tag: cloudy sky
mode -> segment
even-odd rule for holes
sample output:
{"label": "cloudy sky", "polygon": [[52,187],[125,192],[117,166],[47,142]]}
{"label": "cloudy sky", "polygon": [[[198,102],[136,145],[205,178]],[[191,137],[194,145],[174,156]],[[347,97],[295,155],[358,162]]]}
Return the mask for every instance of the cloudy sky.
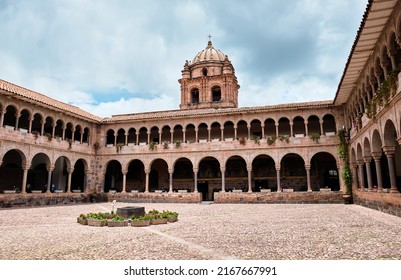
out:
{"label": "cloudy sky", "polygon": [[239,106],[267,105],[315,100],[326,100],[333,99],[368,0],[251,0],[247,1],[233,0],[113,0],[83,0],[0,0],[0,78],[77,106],[103,117],[124,113],[178,109],[180,101],[180,88],[178,83],[185,60],[190,60],[207,45],[207,36],[211,33],[213,45],[227,55],[232,62],[240,85]]}

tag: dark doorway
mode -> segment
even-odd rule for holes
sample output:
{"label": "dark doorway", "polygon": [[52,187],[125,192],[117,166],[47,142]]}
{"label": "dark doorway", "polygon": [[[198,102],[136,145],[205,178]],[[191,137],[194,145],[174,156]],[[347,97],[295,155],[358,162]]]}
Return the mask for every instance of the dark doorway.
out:
{"label": "dark doorway", "polygon": [[209,197],[209,189],[208,182],[201,182],[203,183],[198,183],[198,190],[201,194],[202,192],[202,201],[210,201],[214,199]]}

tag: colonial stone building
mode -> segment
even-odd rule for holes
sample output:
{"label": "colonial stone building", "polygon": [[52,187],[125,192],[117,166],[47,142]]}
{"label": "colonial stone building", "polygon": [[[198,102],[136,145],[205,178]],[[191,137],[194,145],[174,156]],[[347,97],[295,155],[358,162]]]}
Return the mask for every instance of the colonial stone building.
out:
{"label": "colonial stone building", "polygon": [[[0,79],[0,192],[3,206],[63,203],[96,199],[118,199],[122,201],[148,201],[189,202],[211,201],[220,202],[341,202],[343,194],[350,193],[341,175],[350,167],[353,177],[353,196],[356,202],[372,207],[385,209],[400,214],[401,160],[401,116],[399,70],[401,59],[401,1],[383,1],[369,1],[369,3],[348,60],[334,100],[251,107],[238,107],[239,88],[234,67],[227,55],[214,47],[211,41],[190,61],[186,61],[179,80],[181,88],[181,104],[178,110],[118,115],[103,119],[82,110]],[[345,136],[347,157],[339,148],[340,142],[339,133]]]}

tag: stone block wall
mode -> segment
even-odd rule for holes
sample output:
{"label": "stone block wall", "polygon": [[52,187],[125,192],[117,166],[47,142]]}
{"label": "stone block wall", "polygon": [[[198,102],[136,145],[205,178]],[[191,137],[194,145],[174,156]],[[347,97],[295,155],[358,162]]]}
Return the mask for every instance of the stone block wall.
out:
{"label": "stone block wall", "polygon": [[353,197],[354,199],[354,203],[359,205],[390,214],[401,217],[401,193],[378,193],[374,192],[354,191]]}

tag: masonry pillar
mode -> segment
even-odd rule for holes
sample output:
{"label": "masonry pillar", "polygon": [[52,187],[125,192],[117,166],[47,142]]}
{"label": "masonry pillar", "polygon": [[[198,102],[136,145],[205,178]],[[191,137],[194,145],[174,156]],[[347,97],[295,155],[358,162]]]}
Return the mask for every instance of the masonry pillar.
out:
{"label": "masonry pillar", "polygon": [[265,139],[265,128],[264,130],[265,126],[264,124],[265,123],[261,124],[262,135],[262,139]]}
{"label": "masonry pillar", "polygon": [[186,143],[186,130],[182,130],[183,134],[183,141],[181,142]]}
{"label": "masonry pillar", "polygon": [[391,146],[384,146],[383,149],[387,158],[388,164],[389,173],[390,177],[390,183],[391,187],[390,189],[390,193],[398,193],[398,191],[396,183],[396,175],[395,170],[394,157],[395,147]]}
{"label": "masonry pillar", "polygon": [[114,138],[114,146],[118,145],[117,144],[117,134],[115,133],[113,134]]}
{"label": "masonry pillar", "polygon": [[174,169],[170,168],[169,170],[168,168],[169,176],[169,192],[172,193],[173,191],[173,175]]}
{"label": "masonry pillar", "polygon": [[127,146],[128,146],[128,139],[129,133],[125,133],[125,140],[124,145]]}
{"label": "masonry pillar", "polygon": [[43,136],[44,134],[44,129],[45,121],[41,121],[41,128],[40,135]]}
{"label": "masonry pillar", "polygon": [[150,142],[150,138],[151,132],[147,132],[147,143],[149,146]]}
{"label": "masonry pillar", "polygon": [[162,144],[162,130],[160,130],[158,131],[159,137],[159,144]]}
{"label": "masonry pillar", "polygon": [[308,121],[304,121],[305,127],[305,134],[306,136],[309,135],[308,128]]}
{"label": "masonry pillar", "polygon": [[310,192],[312,191],[311,186],[310,174],[310,170],[311,166],[309,165],[305,165],[305,167],[307,178],[307,191]]}
{"label": "masonry pillar", "polygon": [[50,192],[51,182],[52,176],[52,172],[54,168],[55,167],[48,167],[47,169],[48,173],[47,184],[46,191],[45,191],[46,193]]}
{"label": "masonry pillar", "polygon": [[19,119],[21,116],[21,114],[17,113],[15,115],[16,119],[15,126],[15,130],[18,130],[19,123]]}
{"label": "masonry pillar", "polygon": [[225,192],[225,167],[221,166],[220,169],[221,173],[222,187],[222,192]]}
{"label": "masonry pillar", "polygon": [[225,126],[221,127],[221,132],[220,141],[224,141],[224,127]]}
{"label": "masonry pillar", "polygon": [[55,136],[55,130],[56,124],[54,123],[52,123],[52,137],[54,140]]}
{"label": "masonry pillar", "polygon": [[364,191],[365,189],[364,170],[363,172],[363,168],[364,164],[363,160],[359,160],[357,161],[359,174],[359,179],[361,191]]}
{"label": "masonry pillar", "polygon": [[136,132],[136,140],[135,145],[139,145],[139,132]]}
{"label": "masonry pillar", "polygon": [[352,175],[353,179],[353,185],[355,189],[358,189],[359,185],[358,184],[358,180],[357,165],[355,164],[351,164]]}
{"label": "masonry pillar", "polygon": [[195,142],[197,143],[199,141],[198,136],[198,130],[199,132],[198,128],[195,128]]}
{"label": "masonry pillar", "polygon": [[[32,127],[33,117],[31,117],[27,120],[29,121],[28,132],[29,133],[31,133]],[[54,135],[51,136],[54,138]]]}
{"label": "masonry pillar", "polygon": [[[65,140],[65,131],[66,127],[64,124],[62,127],[62,140]],[[107,141],[106,142],[107,144]]]}
{"label": "masonry pillar", "polygon": [[251,179],[252,173],[252,167],[248,167],[247,169],[248,173],[248,193],[252,193],[252,177]]}
{"label": "masonry pillar", "polygon": [[[22,193],[26,193],[27,178],[29,169],[29,165],[25,165],[24,167],[23,165],[23,174],[21,190]],[[1,162],[0,165],[1,167]]]}
{"label": "masonry pillar", "polygon": [[66,192],[70,193],[71,191],[71,182],[72,174],[74,170],[74,168],[69,168],[67,169],[68,175],[67,184],[67,188]]}
{"label": "masonry pillar", "polygon": [[3,127],[4,120],[4,116],[6,112],[6,110],[1,110],[0,113],[0,127]]}
{"label": "masonry pillar", "polygon": [[149,169],[145,169],[145,193],[149,193],[149,177],[150,171]]}
{"label": "masonry pillar", "polygon": [[247,137],[248,140],[251,139],[251,126],[249,123],[247,126],[248,134],[248,139]]}
{"label": "masonry pillar", "polygon": [[320,135],[323,135],[323,120],[321,120],[319,121],[320,125]]}
{"label": "masonry pillar", "polygon": [[276,170],[277,184],[277,192],[281,192],[281,188],[280,175],[280,166],[276,166]]}
{"label": "masonry pillar", "polygon": [[208,134],[207,142],[211,142],[211,128],[207,127],[209,128],[207,128]]}
{"label": "masonry pillar", "polygon": [[378,186],[377,192],[383,192],[383,183],[381,165],[381,152],[372,152],[372,155],[375,163],[376,175],[378,184],[377,188]]}
{"label": "masonry pillar", "polygon": [[368,191],[371,192],[373,191],[372,178],[370,163],[372,158],[368,156],[364,156],[363,158],[365,163],[366,170],[368,183]]}
{"label": "masonry pillar", "polygon": [[279,133],[279,124],[277,123],[275,124],[276,130],[276,136],[278,139]]}
{"label": "masonry pillar", "polygon": [[174,130],[172,129],[170,129],[170,143],[174,143]]}
{"label": "masonry pillar", "polygon": [[126,176],[128,172],[128,170],[122,170],[123,177],[122,186],[122,193],[126,193]]}
{"label": "masonry pillar", "polygon": [[293,122],[290,122],[290,137],[293,137],[294,136],[293,131]]}
{"label": "masonry pillar", "polygon": [[238,126],[234,125],[234,140],[237,140],[237,127]]}
{"label": "masonry pillar", "polygon": [[197,168],[193,168],[194,176],[194,192],[198,192],[198,187],[197,178],[198,170]]}

